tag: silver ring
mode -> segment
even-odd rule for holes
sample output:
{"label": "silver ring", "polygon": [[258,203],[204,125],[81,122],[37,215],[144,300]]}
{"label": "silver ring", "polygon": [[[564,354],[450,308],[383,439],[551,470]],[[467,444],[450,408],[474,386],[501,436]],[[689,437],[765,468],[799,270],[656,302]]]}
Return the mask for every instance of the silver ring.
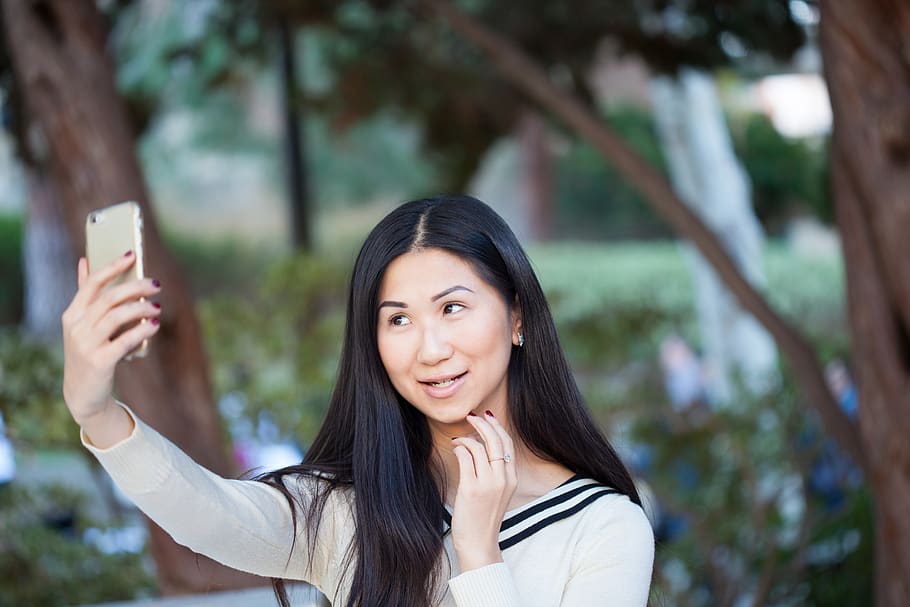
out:
{"label": "silver ring", "polygon": [[491,463],[495,461],[503,461],[506,463],[510,463],[511,461],[511,456],[507,453],[502,456],[503,457],[492,458],[487,461]]}

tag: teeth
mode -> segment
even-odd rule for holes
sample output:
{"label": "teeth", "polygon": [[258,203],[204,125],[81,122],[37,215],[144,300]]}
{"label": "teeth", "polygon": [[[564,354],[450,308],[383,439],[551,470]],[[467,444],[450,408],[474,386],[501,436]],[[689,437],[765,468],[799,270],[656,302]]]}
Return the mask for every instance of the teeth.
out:
{"label": "teeth", "polygon": [[441,382],[436,382],[432,383],[433,386],[438,387],[444,387],[449,385],[453,383],[455,379],[449,379]]}

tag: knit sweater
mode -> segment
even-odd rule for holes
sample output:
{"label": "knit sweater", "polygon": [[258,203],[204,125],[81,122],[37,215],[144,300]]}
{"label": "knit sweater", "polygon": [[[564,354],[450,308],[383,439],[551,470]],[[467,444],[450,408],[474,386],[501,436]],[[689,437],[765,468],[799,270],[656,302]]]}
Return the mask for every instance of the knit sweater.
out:
{"label": "knit sweater", "polygon": [[[83,443],[137,506],[182,545],[233,568],[264,576],[311,582],[336,605],[346,604],[353,567],[343,567],[354,532],[353,492],[336,489],[327,500],[311,561],[306,526],[300,523],[295,541],[291,510],[285,497],[273,487],[256,481],[226,479],[208,471],[126,409],[136,422],[132,435],[107,449],[94,448],[83,435]],[[444,539],[445,553],[438,564],[448,587],[440,590],[442,607],[639,607],[647,603],[654,551],[653,532],[642,510],[623,495],[590,479],[576,476],[542,496],[505,514],[499,537],[504,562],[461,573],[448,532]],[[288,486],[304,503],[314,495],[316,479],[300,477]]]}

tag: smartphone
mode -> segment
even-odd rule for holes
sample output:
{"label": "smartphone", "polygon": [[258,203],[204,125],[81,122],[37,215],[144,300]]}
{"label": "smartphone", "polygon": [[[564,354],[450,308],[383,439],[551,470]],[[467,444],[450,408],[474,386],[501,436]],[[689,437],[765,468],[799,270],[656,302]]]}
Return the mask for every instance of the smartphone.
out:
{"label": "smartphone", "polygon": [[[86,235],[86,253],[89,273],[104,268],[129,251],[133,251],[136,257],[135,263],[125,272],[107,284],[106,289],[125,282],[144,278],[143,229],[143,222],[140,205],[134,201],[127,201],[91,211],[87,216],[85,225]],[[127,360],[146,356],[148,349],[148,340],[144,341],[124,358]],[[123,326],[113,335],[112,340],[131,327]]]}

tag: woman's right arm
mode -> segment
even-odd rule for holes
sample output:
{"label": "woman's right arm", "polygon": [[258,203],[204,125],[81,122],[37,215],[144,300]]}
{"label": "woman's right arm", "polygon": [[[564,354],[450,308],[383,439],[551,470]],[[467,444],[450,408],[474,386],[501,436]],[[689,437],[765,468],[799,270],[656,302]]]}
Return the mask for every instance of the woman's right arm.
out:
{"label": "woman's right arm", "polygon": [[[120,360],[158,330],[159,306],[149,301],[139,301],[160,292],[160,284],[150,279],[131,281],[106,289],[106,285],[136,262],[131,251],[104,269],[89,274],[85,258],[79,260],[77,292],[62,318],[64,351],[64,398],[71,415],[81,428],[83,441],[136,505],[178,542],[229,566],[267,576],[306,579],[319,586],[329,570],[335,529],[333,499],[327,504],[324,524],[320,526],[312,568],[306,570],[308,540],[303,517],[299,517],[296,544],[290,505],[278,490],[259,482],[226,480],[205,469],[115,401],[112,395],[114,371]],[[306,503],[310,492],[304,485],[288,488]],[[119,326],[137,324],[112,340]]]}
{"label": "woman's right arm", "polygon": [[[284,495],[272,486],[257,481],[225,479],[197,464],[191,458],[127,409],[117,406],[132,421],[134,428],[126,439],[106,449],[99,449],[91,443],[83,431],[83,442],[136,506],[172,536],[175,541],[230,567],[264,576],[306,580],[323,589],[332,587],[333,564],[339,532],[345,528],[335,521],[343,511],[336,496],[330,496],[316,539],[313,560],[309,562],[309,539],[303,515],[298,511],[296,543],[291,509]],[[289,479],[288,488],[301,503],[310,504],[317,488],[315,479]]]}

